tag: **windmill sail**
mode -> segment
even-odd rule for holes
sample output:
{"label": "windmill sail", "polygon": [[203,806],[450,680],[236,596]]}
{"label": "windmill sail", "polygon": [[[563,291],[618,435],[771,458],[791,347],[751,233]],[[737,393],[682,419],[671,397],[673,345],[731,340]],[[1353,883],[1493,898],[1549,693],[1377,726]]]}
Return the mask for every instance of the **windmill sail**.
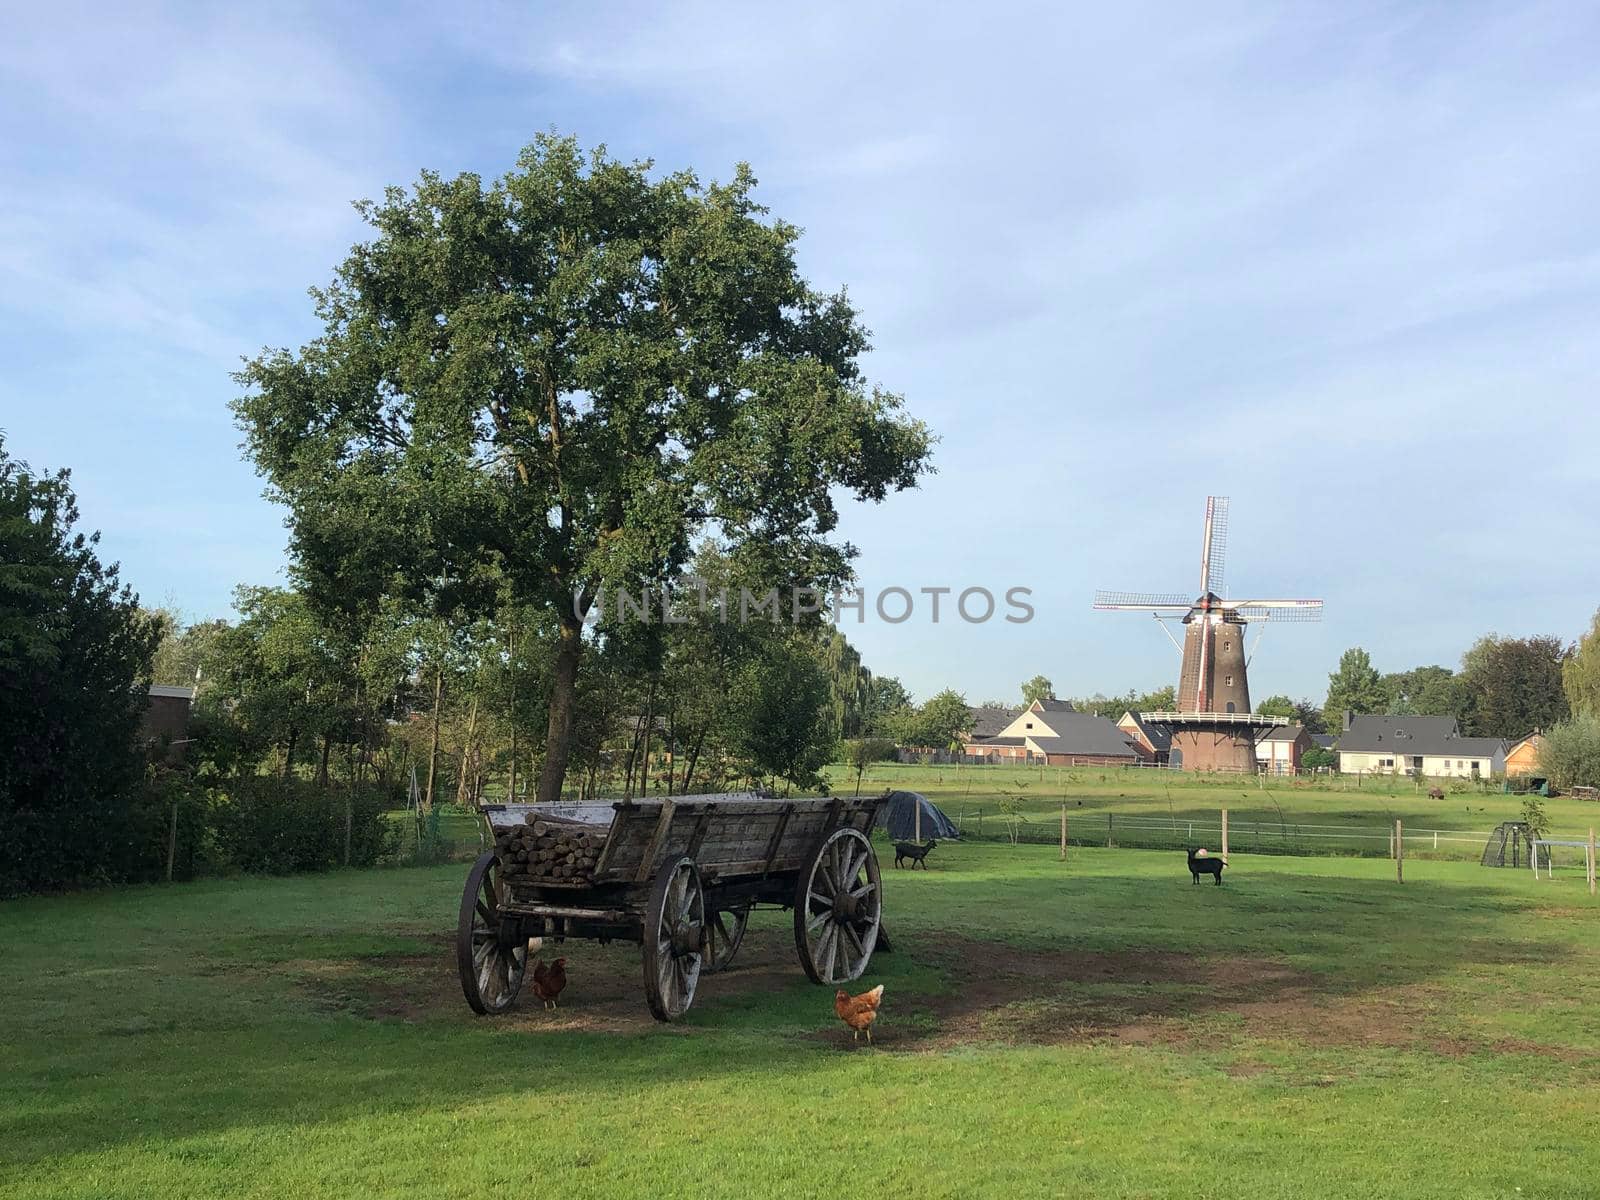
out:
{"label": "windmill sail", "polygon": [[1185,628],[1177,699],[1180,712],[1159,715],[1171,734],[1170,765],[1191,769],[1255,771],[1255,738],[1260,730],[1284,722],[1252,713],[1247,675],[1250,658],[1245,646],[1246,626],[1253,622],[1313,622],[1321,620],[1322,600],[1261,598],[1225,599],[1225,569],[1230,511],[1228,497],[1207,497],[1201,552],[1201,592],[1194,600],[1175,593],[1095,592],[1094,608],[1102,610],[1147,612],[1162,620],[1181,618]]}

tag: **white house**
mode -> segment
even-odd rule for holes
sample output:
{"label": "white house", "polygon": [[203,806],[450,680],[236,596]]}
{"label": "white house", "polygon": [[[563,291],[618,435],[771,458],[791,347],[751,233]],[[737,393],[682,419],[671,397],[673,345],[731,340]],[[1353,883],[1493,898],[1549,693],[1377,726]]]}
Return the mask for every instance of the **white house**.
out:
{"label": "white house", "polygon": [[1338,749],[1341,773],[1385,773],[1434,777],[1486,777],[1504,773],[1507,745],[1501,738],[1461,737],[1455,718],[1389,715],[1347,716],[1345,729],[1339,738]]}
{"label": "white house", "polygon": [[1018,759],[1060,765],[1123,765],[1136,763],[1143,757],[1142,750],[1112,722],[1096,714],[1077,711],[1070,702],[1048,698],[1033,702],[994,736],[969,739],[963,748],[965,754],[985,757],[995,761]]}
{"label": "white house", "polygon": [[1295,775],[1299,770],[1303,753],[1314,745],[1304,727],[1297,724],[1270,727],[1259,732],[1255,744],[1255,754],[1258,772],[1276,775]]}

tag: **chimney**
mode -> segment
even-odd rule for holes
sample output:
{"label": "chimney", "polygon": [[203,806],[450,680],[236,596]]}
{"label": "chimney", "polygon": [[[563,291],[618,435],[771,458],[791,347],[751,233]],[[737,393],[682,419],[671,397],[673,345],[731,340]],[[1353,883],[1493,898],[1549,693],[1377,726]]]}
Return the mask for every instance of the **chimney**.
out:
{"label": "chimney", "polygon": [[1353,724],[1354,714],[1350,709],[1345,709],[1344,716],[1343,727],[1345,731],[1349,731]]}

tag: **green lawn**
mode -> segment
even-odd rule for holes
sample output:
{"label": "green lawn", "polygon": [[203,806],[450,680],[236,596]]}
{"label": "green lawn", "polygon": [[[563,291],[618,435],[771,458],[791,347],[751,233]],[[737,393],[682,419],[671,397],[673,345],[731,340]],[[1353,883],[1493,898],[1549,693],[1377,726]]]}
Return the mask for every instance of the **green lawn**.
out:
{"label": "green lawn", "polygon": [[[863,794],[888,787],[923,792],[963,827],[963,832],[988,838],[1002,835],[1001,802],[1010,798],[1026,820],[1023,834],[1039,840],[1057,839],[1061,805],[1067,805],[1071,835],[1104,844],[1108,813],[1113,814],[1112,830],[1117,844],[1158,846],[1196,843],[1216,847],[1221,808],[1229,809],[1230,848],[1293,852],[1389,854],[1388,832],[1397,818],[1403,822],[1407,855],[1478,860],[1488,834],[1499,822],[1520,819],[1523,797],[1501,793],[1497,785],[1460,783],[1441,800],[1428,799],[1427,790],[1435,781],[1383,778],[1277,779],[1116,768],[973,765],[931,767],[878,763],[868,769],[861,783]],[[1600,827],[1600,804],[1557,797],[1544,800],[1554,837],[1584,839],[1590,827]],[[850,794],[857,787],[854,771],[836,765],[828,770],[831,787]],[[1571,862],[1581,861],[1581,850],[1557,851]]]}
{"label": "green lawn", "polygon": [[660,1028],[645,1016],[636,947],[568,944],[572,982],[559,1012],[526,1003],[504,1019],[471,1017],[455,983],[448,945],[463,866],[140,889],[0,904],[0,1198],[141,1197],[866,1196],[1588,1197],[1600,1168],[1600,908],[1572,870],[1549,882],[1457,862],[1411,862],[1403,887],[1383,860],[1236,856],[1225,887],[1193,886],[1175,854],[1079,849],[1064,866],[1048,847],[943,844],[926,872],[885,871],[896,953],[878,957],[863,984],[887,985],[877,1048],[853,1047],[824,990],[808,985],[794,962],[785,914],[763,914],[734,971],[706,981],[688,1021]]}

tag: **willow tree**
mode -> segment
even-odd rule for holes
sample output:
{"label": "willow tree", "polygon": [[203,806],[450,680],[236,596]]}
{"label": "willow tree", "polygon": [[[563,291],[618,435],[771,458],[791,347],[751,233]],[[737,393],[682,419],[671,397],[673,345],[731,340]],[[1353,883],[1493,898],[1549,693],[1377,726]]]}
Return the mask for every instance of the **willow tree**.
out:
{"label": "willow tree", "polygon": [[298,575],[314,593],[343,604],[397,591],[434,612],[488,613],[497,593],[553,611],[558,627],[539,799],[559,797],[569,754],[585,618],[604,585],[637,586],[672,575],[703,531],[761,556],[776,585],[834,583],[848,577],[854,549],[836,538],[836,494],[874,501],[912,485],[927,468],[931,437],[896,396],[867,384],[858,365],[868,337],[844,294],[816,291],[796,271],[797,228],[772,218],[753,200],[754,178],[743,165],[725,186],[581,151],[573,140],[545,136],[521,153],[516,168],[496,182],[424,173],[415,186],[357,206],[375,235],[352,249],[329,285],[312,293],[323,333],[298,351],[268,350],[246,364],[235,408],[252,458],[288,511]]}

